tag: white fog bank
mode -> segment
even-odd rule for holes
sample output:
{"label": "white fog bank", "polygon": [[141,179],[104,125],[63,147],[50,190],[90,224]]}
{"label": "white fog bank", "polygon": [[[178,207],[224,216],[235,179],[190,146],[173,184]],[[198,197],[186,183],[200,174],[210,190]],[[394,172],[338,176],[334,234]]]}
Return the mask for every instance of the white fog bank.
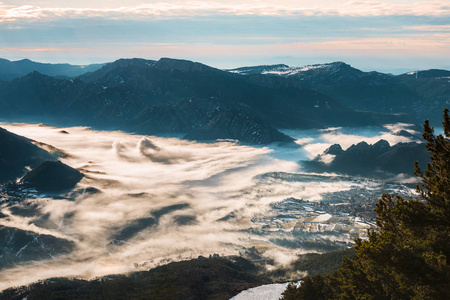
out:
{"label": "white fog bank", "polygon": [[[18,206],[37,205],[31,217],[15,216],[8,205],[1,208],[6,218],[0,219],[0,225],[52,236],[73,242],[76,248],[70,254],[2,270],[0,276],[0,289],[29,283],[41,279],[59,276],[75,276],[85,278],[147,269],[167,262],[204,256],[215,253],[222,255],[238,254],[245,247],[264,244],[264,255],[282,264],[287,263],[304,250],[298,249],[287,249],[269,242],[269,237],[251,234],[247,229],[251,228],[253,216],[269,211],[269,204],[292,197],[309,201],[320,201],[325,193],[346,191],[362,184],[344,180],[323,182],[319,181],[293,181],[257,176],[270,172],[296,173],[300,171],[297,161],[321,153],[328,144],[340,143],[345,148],[362,139],[363,135],[344,134],[337,129],[333,131],[298,132],[297,142],[304,147],[287,149],[243,146],[230,142],[200,143],[171,138],[135,135],[116,131],[112,132],[96,131],[83,127],[57,128],[40,125],[20,124],[0,124],[4,128],[12,132],[55,147],[68,155],[60,161],[79,170],[85,175],[70,198],[57,200],[48,198],[28,199]],[[409,140],[389,133],[368,136],[368,144],[383,138],[393,143]],[[45,216],[46,222],[36,222]]]}

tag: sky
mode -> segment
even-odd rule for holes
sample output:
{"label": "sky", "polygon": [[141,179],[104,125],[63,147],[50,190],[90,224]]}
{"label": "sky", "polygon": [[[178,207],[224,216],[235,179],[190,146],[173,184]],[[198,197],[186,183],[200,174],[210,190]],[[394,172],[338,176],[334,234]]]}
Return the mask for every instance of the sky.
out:
{"label": "sky", "polygon": [[201,62],[219,68],[229,68],[252,65],[283,63],[293,66],[298,66],[336,61],[343,61],[363,70],[375,70],[384,72],[399,73],[420,69],[439,68],[450,69],[450,1],[383,0],[379,1],[283,0],[222,0],[202,1],[158,0],[150,1],[128,0],[93,1],[83,0],[74,1],[60,0],[40,1],[0,0],[0,57],[12,60],[27,58],[42,62],[66,62],[74,64],[102,63],[122,58],[138,57],[157,60],[161,57],[182,58]]}

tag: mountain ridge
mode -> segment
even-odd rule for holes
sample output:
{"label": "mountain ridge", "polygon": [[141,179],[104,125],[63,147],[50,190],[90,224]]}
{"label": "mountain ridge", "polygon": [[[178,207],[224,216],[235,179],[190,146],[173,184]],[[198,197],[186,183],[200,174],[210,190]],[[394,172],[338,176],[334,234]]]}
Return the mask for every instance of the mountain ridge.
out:
{"label": "mountain ridge", "polygon": [[421,122],[426,118],[440,120],[442,109],[450,103],[450,71],[437,69],[410,72],[396,76],[375,71],[365,72],[357,69],[343,62],[331,62],[333,63],[320,64],[301,67],[291,67],[284,65],[258,66],[232,69],[228,71],[250,77],[261,75],[289,78],[295,80],[304,87],[333,97],[351,109],[387,113],[406,113],[412,116],[416,122]]}
{"label": "mountain ridge", "polygon": [[[86,125],[101,129],[116,129],[147,134],[159,134],[154,130],[157,123],[170,131],[165,133],[175,133],[174,128],[184,128],[188,131],[197,130],[199,126],[212,132],[212,127],[207,128],[207,124],[215,117],[211,109],[219,107],[223,110],[234,112],[234,116],[228,115],[232,119],[243,113],[247,115],[243,120],[253,120],[252,125],[258,127],[256,120],[260,120],[272,129],[263,132],[269,133],[278,128],[322,128],[330,126],[356,126],[377,125],[392,122],[409,122],[407,115],[395,115],[355,111],[346,107],[331,97],[304,87],[292,79],[259,75],[247,77],[214,68],[200,63],[177,59],[163,58],[158,61],[139,59],[123,59],[107,64],[97,71],[88,73],[73,79],[60,79],[34,72],[0,85],[0,116],[9,120],[28,119],[38,122],[54,122],[58,125]],[[185,111],[191,111],[198,115],[200,111],[193,109],[191,102],[184,102],[183,108],[178,104],[191,99],[201,99],[201,113],[208,117],[195,126],[185,127],[175,118],[165,120],[153,114],[151,118],[145,119],[145,111],[165,110],[173,115],[187,114]],[[233,138],[240,136],[243,143],[255,143],[254,139],[248,134],[236,133],[237,128],[231,129],[221,127],[221,138]],[[269,143],[286,140],[281,133],[258,139]],[[245,132],[248,128],[241,127],[238,131]],[[177,124],[168,126],[170,121]],[[191,116],[187,116],[183,119],[188,120]]]}
{"label": "mountain ridge", "polygon": [[365,142],[354,144],[344,151],[339,144],[335,144],[326,149],[323,154],[310,161],[305,161],[301,162],[307,171],[316,172],[334,172],[344,174],[377,178],[388,178],[402,174],[413,175],[413,170],[414,162],[417,161],[424,167],[429,160],[429,154],[426,150],[424,143],[411,142],[407,143],[399,143],[392,146],[385,140],[382,139],[371,145]]}
{"label": "mountain ridge", "polygon": [[9,81],[13,79],[18,77],[23,76],[31,72],[36,71],[46,75],[60,77],[75,77],[80,75],[84,73],[94,71],[100,68],[106,64],[73,65],[66,63],[59,63],[55,64],[49,63],[41,63],[32,61],[28,59],[24,59],[15,61],[12,61],[5,59],[0,58],[0,80]]}

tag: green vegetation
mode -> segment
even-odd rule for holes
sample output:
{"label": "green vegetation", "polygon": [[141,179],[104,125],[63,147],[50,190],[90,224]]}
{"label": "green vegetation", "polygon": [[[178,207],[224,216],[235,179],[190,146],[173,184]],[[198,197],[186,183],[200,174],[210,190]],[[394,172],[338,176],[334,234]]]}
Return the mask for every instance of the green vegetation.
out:
{"label": "green vegetation", "polygon": [[290,265],[281,267],[269,272],[268,274],[274,281],[283,282],[290,280],[297,280],[302,273],[307,275],[326,274],[336,271],[340,266],[344,257],[351,258],[354,256],[354,248],[348,248],[350,249],[327,252],[322,254],[316,253],[309,253],[301,255],[292,263]]}
{"label": "green vegetation", "polygon": [[299,288],[291,284],[284,293],[282,299],[401,299],[450,299],[450,268],[448,262],[450,254],[450,140],[450,124],[449,109],[444,109],[444,135],[435,136],[434,131],[428,120],[425,121],[423,137],[426,142],[426,148],[432,155],[425,171],[422,171],[416,162],[415,167],[415,174],[421,178],[421,185],[417,187],[423,199],[419,200],[406,200],[398,196],[384,194],[376,206],[378,231],[369,231],[369,240],[356,239],[355,255],[352,259],[344,258],[341,267],[332,274],[307,277]]}
{"label": "green vegetation", "polygon": [[265,277],[256,275],[259,270],[252,262],[240,257],[223,258],[219,257],[203,258],[172,263],[152,269],[147,272],[139,272],[133,273],[128,276],[109,276],[90,281],[64,278],[56,278],[43,281],[24,287],[7,289],[0,294],[0,299],[45,299],[49,300],[62,299],[96,299],[158,299],[162,300],[179,299],[229,299],[241,291],[250,288],[271,282]]}
{"label": "green vegetation", "polygon": [[343,250],[330,252],[322,254],[312,253],[301,255],[293,264],[295,270],[307,271],[309,275],[324,274],[332,272],[338,269],[341,264],[344,257],[350,258],[354,256],[354,248]]}

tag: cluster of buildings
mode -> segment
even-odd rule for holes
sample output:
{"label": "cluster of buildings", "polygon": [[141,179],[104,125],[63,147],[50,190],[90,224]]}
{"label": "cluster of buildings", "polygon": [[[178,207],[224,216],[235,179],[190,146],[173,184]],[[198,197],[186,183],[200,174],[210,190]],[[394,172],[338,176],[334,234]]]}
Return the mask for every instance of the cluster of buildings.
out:
{"label": "cluster of buildings", "polygon": [[314,202],[293,198],[288,198],[282,201],[271,204],[271,209],[267,212],[256,216],[252,219],[250,232],[264,237],[278,246],[318,251],[335,250],[346,248],[353,244],[355,238],[368,239],[368,229],[377,230],[375,209],[376,204],[383,193],[397,194],[407,198],[415,196],[410,188],[401,184],[378,184],[376,188],[356,187],[346,191],[335,192],[323,195],[321,202]]}

